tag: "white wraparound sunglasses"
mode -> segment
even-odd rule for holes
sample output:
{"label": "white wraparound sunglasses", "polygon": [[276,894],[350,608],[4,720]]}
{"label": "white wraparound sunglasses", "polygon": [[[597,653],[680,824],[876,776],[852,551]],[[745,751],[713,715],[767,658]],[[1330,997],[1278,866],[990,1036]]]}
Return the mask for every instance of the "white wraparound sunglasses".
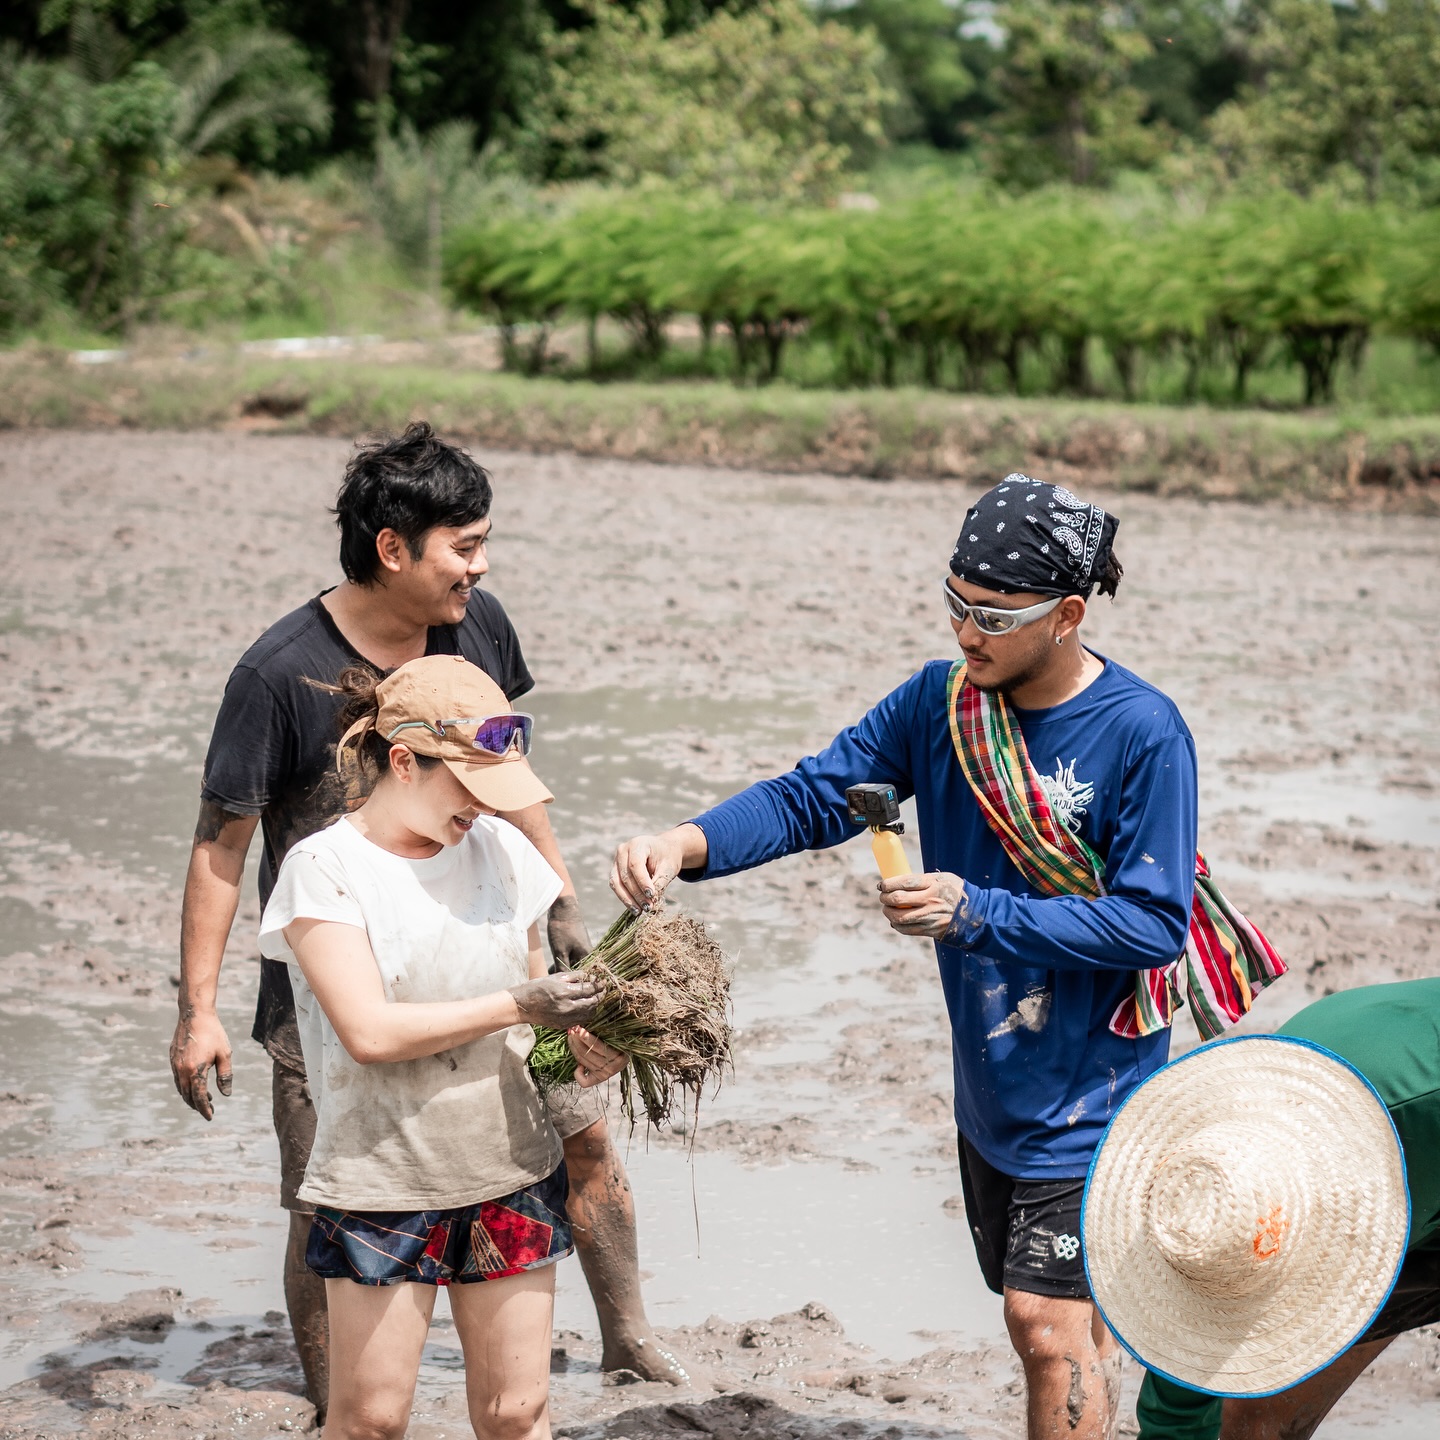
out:
{"label": "white wraparound sunglasses", "polygon": [[967,604],[942,578],[942,586],[949,615],[958,624],[963,624],[967,619],[972,620],[981,633],[992,636],[1006,635],[1041,618],[1055,608],[1064,597],[1057,596],[1030,606],[1012,610]]}

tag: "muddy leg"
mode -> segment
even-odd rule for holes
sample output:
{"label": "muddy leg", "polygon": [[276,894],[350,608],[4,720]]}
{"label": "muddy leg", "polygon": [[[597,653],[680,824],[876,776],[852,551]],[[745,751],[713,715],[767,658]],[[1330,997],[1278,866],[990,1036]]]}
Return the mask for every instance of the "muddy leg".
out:
{"label": "muddy leg", "polygon": [[1005,1316],[1008,1332],[1023,1366],[1027,1385],[1027,1431],[1029,1440],[1108,1440],[1112,1432],[1112,1415],[1106,1359],[1098,1350],[1092,1329],[1093,1307],[1088,1300],[1054,1298],[1006,1288],[1005,1293]]}
{"label": "muddy leg", "polygon": [[674,1354],[657,1340],[645,1314],[638,1271],[638,1251],[633,1197],[624,1167],[610,1140],[604,1118],[563,1141],[570,1186],[567,1207],[582,1268],[595,1303],[603,1341],[602,1370],[630,1369],[645,1379],[710,1389],[708,1373]]}
{"label": "muddy leg", "polygon": [[1099,1310],[1092,1306],[1091,1331],[1099,1374],[1104,1384],[1108,1413],[1107,1437],[1112,1440],[1118,1435],[1118,1427],[1122,1385],[1122,1352],[1118,1343],[1101,1318]]}
{"label": "muddy leg", "polygon": [[312,1216],[297,1199],[315,1137],[316,1117],[304,1071],[276,1059],[273,1064],[272,1089],[273,1118],[280,1151],[281,1169],[280,1200],[289,1214],[289,1231],[284,1269],[284,1289],[295,1342],[306,1380],[307,1395],[316,1406],[317,1424],[324,1424],[329,1398],[329,1333],[324,1282],[306,1268],[305,1254]]}
{"label": "muddy leg", "polygon": [[293,1334],[305,1377],[307,1394],[316,1407],[316,1423],[323,1426],[328,1406],[329,1390],[329,1337],[325,1282],[306,1268],[304,1256],[311,1224],[311,1215],[299,1212],[289,1212],[290,1224],[284,1271],[284,1289]]}

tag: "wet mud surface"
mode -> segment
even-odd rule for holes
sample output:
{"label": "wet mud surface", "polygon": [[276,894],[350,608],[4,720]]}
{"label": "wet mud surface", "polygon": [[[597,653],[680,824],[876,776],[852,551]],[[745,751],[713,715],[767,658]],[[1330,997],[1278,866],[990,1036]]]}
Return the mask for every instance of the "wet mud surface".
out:
{"label": "wet mud surface", "polygon": [[[256,905],[249,886],[222,977],[222,1014],[237,1051],[235,1091],[208,1128],[179,1103],[167,1074],[179,894],[207,731],[230,665],[260,629],[334,580],[333,533],[324,514],[347,447],[326,440],[235,435],[27,434],[0,437],[0,513],[13,540],[0,582],[0,1341],[0,1437],[262,1436],[310,1425],[279,1292],[282,1239],[266,1059],[249,1040]],[[629,1145],[650,1311],[664,1338],[716,1371],[723,1394],[601,1382],[595,1320],[575,1261],[561,1265],[553,1371],[555,1426],[577,1440],[693,1436],[989,1437],[1023,1434],[1023,1395],[995,1301],[980,1284],[957,1197],[946,1026],[930,948],[892,936],[874,909],[869,849],[857,844],[678,893],[738,957],[736,1074],[691,1127]],[[615,839],[680,818],[814,748],[925,660],[952,649],[936,587],[969,493],[959,486],[774,476],[497,454],[493,588],[513,615],[536,678],[536,767],[557,793],[556,823],[595,933],[614,913],[603,876]],[[1117,497],[1126,578],[1117,605],[1097,605],[1089,641],[1173,694],[1196,733],[1202,768],[1202,842],[1226,890],[1262,923],[1293,966],[1249,1023],[1265,1029],[1316,995],[1358,983],[1440,973],[1440,521],[1218,504]],[[1418,1331],[1383,1355],[1320,1433],[1417,1437],[1440,1433],[1440,1340]],[[466,1433],[459,1354],[442,1302],[426,1357],[412,1435],[429,1440]]]}

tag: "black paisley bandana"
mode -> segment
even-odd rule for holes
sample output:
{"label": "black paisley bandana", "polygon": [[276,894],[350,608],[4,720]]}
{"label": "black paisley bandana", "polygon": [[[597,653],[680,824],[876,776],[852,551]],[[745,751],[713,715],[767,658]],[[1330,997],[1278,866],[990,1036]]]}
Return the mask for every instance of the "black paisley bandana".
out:
{"label": "black paisley bandana", "polygon": [[1014,472],[980,498],[968,513],[951,557],[950,569],[960,580],[997,592],[1088,597],[1106,565],[1119,521],[1098,506],[1083,501],[1065,489]]}

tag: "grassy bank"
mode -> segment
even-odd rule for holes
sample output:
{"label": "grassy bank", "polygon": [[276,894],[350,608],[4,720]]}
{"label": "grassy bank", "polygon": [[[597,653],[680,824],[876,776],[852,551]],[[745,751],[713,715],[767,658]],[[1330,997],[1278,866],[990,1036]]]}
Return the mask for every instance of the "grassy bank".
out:
{"label": "grassy bank", "polygon": [[910,389],[850,391],[743,389],[714,383],[608,384],[522,378],[430,360],[399,364],[363,359],[191,362],[165,360],[86,366],[34,351],[13,353],[0,362],[0,427],[240,428],[352,436],[425,417],[447,431],[496,447],[791,471],[982,480],[1023,468],[1049,477],[1149,491],[1250,499],[1294,497],[1440,513],[1440,417],[1378,418],[1322,412],[1275,413],[946,395]]}

